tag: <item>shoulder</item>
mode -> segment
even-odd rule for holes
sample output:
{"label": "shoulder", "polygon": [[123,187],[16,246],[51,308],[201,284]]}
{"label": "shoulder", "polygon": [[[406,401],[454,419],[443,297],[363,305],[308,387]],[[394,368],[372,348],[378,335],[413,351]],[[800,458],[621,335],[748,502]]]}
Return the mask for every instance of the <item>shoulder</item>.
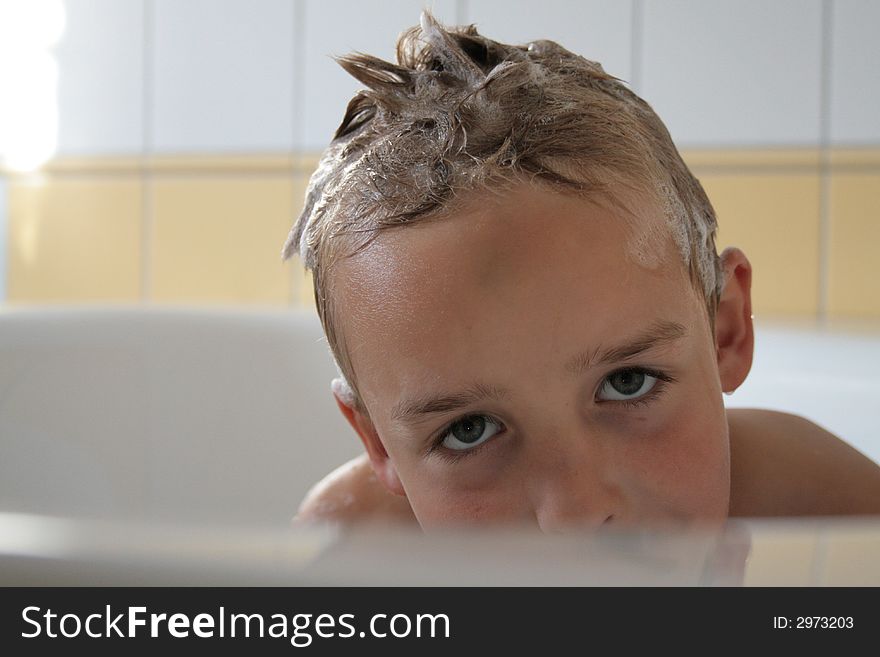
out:
{"label": "shoulder", "polygon": [[834,434],[805,418],[785,412],[756,409],[728,409],[731,457],[731,515],[746,516],[850,515],[880,513],[880,467]]}
{"label": "shoulder", "polygon": [[334,522],[353,523],[365,521],[415,522],[415,518],[407,499],[387,491],[375,477],[366,455],[362,455],[343,464],[328,474],[311,488],[301,503],[294,522]]}

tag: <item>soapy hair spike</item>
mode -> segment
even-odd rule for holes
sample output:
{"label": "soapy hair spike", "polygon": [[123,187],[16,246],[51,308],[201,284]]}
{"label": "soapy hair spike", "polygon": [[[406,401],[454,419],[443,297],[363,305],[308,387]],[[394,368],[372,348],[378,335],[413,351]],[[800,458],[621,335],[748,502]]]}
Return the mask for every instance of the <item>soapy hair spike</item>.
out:
{"label": "soapy hair spike", "polygon": [[352,53],[335,58],[337,62],[348,73],[371,89],[388,91],[393,93],[402,89],[411,89],[412,83],[413,71],[399,65],[394,64],[365,53]]}
{"label": "soapy hair spike", "polygon": [[446,72],[467,86],[477,85],[486,74],[475,62],[461,46],[460,41],[450,32],[442,28],[433,16],[427,11],[423,11],[420,18],[420,31],[418,37],[424,44],[418,61],[419,68],[426,68],[433,72]]}
{"label": "soapy hair spike", "polygon": [[356,131],[370,121],[376,115],[376,106],[375,102],[365,94],[361,92],[355,95],[349,103],[342,121],[335,133],[333,139],[337,140]]}

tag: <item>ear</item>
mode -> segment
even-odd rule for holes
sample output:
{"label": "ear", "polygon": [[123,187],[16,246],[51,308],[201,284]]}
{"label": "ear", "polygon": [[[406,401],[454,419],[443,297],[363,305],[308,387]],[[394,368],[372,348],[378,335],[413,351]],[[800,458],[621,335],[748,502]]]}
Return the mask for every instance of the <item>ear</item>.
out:
{"label": "ear", "polygon": [[715,338],[718,367],[722,390],[726,392],[731,392],[741,385],[750,371],[753,356],[754,340],[750,290],[752,269],[748,260],[740,249],[730,246],[721,253],[722,267],[724,271],[725,280],[715,317]]}
{"label": "ear", "polygon": [[379,480],[388,491],[397,495],[405,496],[405,492],[394,465],[383,445],[368,415],[358,407],[347,383],[340,379],[334,379],[331,384],[332,392],[338,406],[343,415],[362,441],[374,472]]}

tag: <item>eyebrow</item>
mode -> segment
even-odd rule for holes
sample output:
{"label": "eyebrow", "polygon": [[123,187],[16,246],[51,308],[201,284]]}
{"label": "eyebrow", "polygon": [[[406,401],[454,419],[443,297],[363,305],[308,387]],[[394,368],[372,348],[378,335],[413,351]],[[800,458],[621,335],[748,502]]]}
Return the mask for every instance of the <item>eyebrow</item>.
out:
{"label": "eyebrow", "polygon": [[[578,375],[595,366],[626,360],[647,351],[671,343],[687,335],[685,327],[677,322],[660,321],[624,344],[604,349],[600,348],[579,353],[568,360],[564,366],[565,371],[573,375]],[[391,416],[394,421],[405,423],[415,421],[424,416],[450,412],[487,399],[494,400],[502,400],[510,394],[507,389],[481,383],[477,383],[463,391],[449,394],[427,395],[399,401],[392,410]]]}
{"label": "eyebrow", "polygon": [[391,413],[394,421],[405,422],[412,421],[422,416],[450,412],[466,406],[478,401],[482,401],[487,399],[498,400],[504,399],[509,393],[506,389],[480,383],[476,383],[462,392],[438,395],[428,395],[398,402]]}
{"label": "eyebrow", "polygon": [[565,369],[568,373],[576,376],[593,367],[627,360],[650,350],[676,341],[686,336],[687,332],[682,324],[670,321],[658,321],[647,330],[637,335],[626,343],[604,349],[600,347],[590,351],[585,351],[575,355],[566,362]]}

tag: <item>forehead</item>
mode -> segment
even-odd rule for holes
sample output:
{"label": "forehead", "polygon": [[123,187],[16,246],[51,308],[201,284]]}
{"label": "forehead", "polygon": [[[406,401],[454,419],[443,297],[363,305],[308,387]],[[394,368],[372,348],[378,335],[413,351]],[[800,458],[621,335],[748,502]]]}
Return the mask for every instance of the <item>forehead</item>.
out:
{"label": "forehead", "polygon": [[597,341],[608,342],[663,318],[683,322],[682,315],[693,308],[693,290],[657,203],[626,200],[620,208],[525,185],[507,192],[476,198],[448,216],[386,231],[356,256],[339,262],[330,284],[337,303],[336,320],[366,403],[382,389],[428,386],[431,379],[464,376],[466,368],[514,359],[525,365],[530,353],[536,360],[552,357],[552,349],[580,339],[582,349]]}

